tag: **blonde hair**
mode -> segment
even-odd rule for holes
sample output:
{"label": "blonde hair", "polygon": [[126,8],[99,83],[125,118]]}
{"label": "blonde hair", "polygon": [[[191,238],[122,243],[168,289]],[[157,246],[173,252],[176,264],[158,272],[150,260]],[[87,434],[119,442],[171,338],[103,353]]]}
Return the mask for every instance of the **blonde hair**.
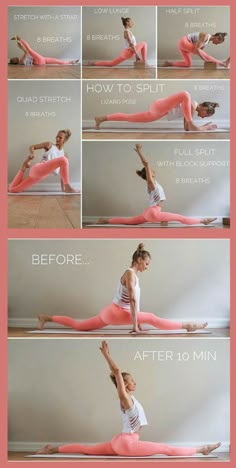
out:
{"label": "blonde hair", "polygon": [[144,248],[144,244],[142,243],[140,243],[137,248],[132,257],[132,261],[133,263],[137,261],[140,256],[143,260],[144,259],[147,257],[149,257],[151,260],[151,256],[150,253],[146,250]]}
{"label": "blonde hair", "polygon": [[[110,378],[112,382],[116,387],[117,389],[117,384],[116,380],[115,375],[111,373],[110,376]],[[124,372],[121,373],[121,374],[123,378],[124,382],[125,384],[126,382],[127,375],[128,376],[130,376],[130,373]]]}
{"label": "blonde hair", "polygon": [[59,134],[60,132],[65,134],[65,137],[66,141],[70,138],[71,134],[71,131],[68,129],[62,129],[64,130],[59,130]]}

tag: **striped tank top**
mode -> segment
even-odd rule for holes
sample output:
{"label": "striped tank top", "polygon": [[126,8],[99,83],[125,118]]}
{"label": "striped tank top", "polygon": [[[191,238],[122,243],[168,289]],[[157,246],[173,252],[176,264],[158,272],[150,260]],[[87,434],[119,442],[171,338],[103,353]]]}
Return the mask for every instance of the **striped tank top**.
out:
{"label": "striped tank top", "polygon": [[[116,293],[113,299],[113,302],[122,308],[130,311],[130,300],[128,290],[125,285],[122,285],[121,281],[120,281],[117,288]],[[137,307],[137,311],[140,311],[140,292],[139,279],[137,275],[135,274],[136,279],[135,288],[135,295]],[[134,271],[131,267],[126,270]]]}
{"label": "striped tank top", "polygon": [[141,427],[148,424],[143,407],[142,406],[136,399],[133,395],[132,397],[133,402],[133,406],[127,410],[125,410],[120,406],[122,418],[123,426],[122,432],[127,433],[133,433],[139,431]]}
{"label": "striped tank top", "polygon": [[161,185],[156,181],[155,182],[155,187],[152,191],[148,191],[149,199],[149,203],[150,207],[153,207],[157,205],[162,201],[166,200],[166,197],[163,189]]}

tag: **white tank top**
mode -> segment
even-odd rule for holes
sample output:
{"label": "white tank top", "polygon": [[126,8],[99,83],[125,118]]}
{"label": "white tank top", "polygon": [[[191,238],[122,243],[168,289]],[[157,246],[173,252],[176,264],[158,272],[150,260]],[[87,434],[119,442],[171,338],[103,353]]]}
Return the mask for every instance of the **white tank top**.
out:
{"label": "white tank top", "polygon": [[27,54],[24,60],[23,61],[24,65],[27,66],[32,66],[33,64],[33,59],[31,55]]}
{"label": "white tank top", "polygon": [[160,201],[162,201],[166,200],[166,197],[163,189],[161,185],[156,181],[155,182],[155,187],[152,191],[148,191],[150,208],[151,207],[153,207],[159,204]]}
{"label": "white tank top", "polygon": [[[183,115],[182,108],[181,104],[178,104],[178,105],[172,108],[167,114],[167,120],[170,121],[175,120],[181,118],[183,118]],[[193,101],[194,106],[194,110],[196,110],[198,103],[195,101]]]}
{"label": "white tank top", "polygon": [[[64,149],[61,149],[59,150],[56,145],[52,145],[50,149],[44,153],[44,154],[41,161],[42,163],[55,159],[59,157],[64,156]],[[59,167],[52,172],[56,175],[57,175],[60,173],[60,169]]]}
{"label": "white tank top", "polygon": [[127,410],[125,410],[120,406],[120,407],[122,418],[123,427],[122,432],[125,433],[132,433],[136,432],[143,426],[148,424],[143,407],[142,406],[136,399],[133,395],[131,397],[133,401],[133,406]]}
{"label": "white tank top", "polygon": [[[120,281],[117,288],[116,293],[114,297],[113,302],[122,308],[130,311],[130,300],[128,290],[125,285],[122,285],[121,281]],[[135,274],[136,279],[135,288],[135,295],[137,307],[137,311],[140,311],[140,292],[139,279],[137,275]],[[133,271],[134,271],[131,267],[126,270]]]}
{"label": "white tank top", "polygon": [[[127,31],[131,41],[134,46],[137,44],[136,41],[136,39],[134,35],[131,30],[127,29],[124,30]],[[127,48],[129,48],[130,47],[129,43],[127,39],[125,39],[124,47]]]}
{"label": "white tank top", "polygon": [[[187,34],[187,37],[190,43],[191,42],[193,44],[197,43],[199,40],[200,32],[195,32]],[[209,42],[211,35],[212,34],[208,34],[206,40],[204,42],[204,46],[201,48],[204,48]]]}

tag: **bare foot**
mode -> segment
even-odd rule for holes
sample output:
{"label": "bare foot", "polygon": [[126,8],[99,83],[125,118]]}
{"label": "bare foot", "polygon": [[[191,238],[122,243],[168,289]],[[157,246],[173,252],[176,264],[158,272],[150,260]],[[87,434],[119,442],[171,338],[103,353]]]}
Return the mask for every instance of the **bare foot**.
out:
{"label": "bare foot", "polygon": [[58,448],[56,447],[51,446],[53,445],[46,445],[46,446],[40,449],[35,452],[37,454],[51,454],[56,453],[58,452]]}
{"label": "bare foot", "polygon": [[42,314],[39,314],[38,317],[38,329],[42,330],[43,329],[46,322],[50,320],[47,319],[51,318],[47,316]]}
{"label": "bare foot", "polygon": [[34,155],[29,155],[27,159],[23,162],[22,169],[24,171],[28,168],[30,168],[32,160],[34,159]]}
{"label": "bare foot", "polygon": [[182,327],[183,328],[185,328],[188,332],[192,332],[198,330],[205,329],[207,327],[208,323],[206,322],[204,323],[184,323]]}
{"label": "bare foot", "polygon": [[106,117],[95,117],[96,127],[97,131],[100,127],[101,123],[103,123],[106,119]]}
{"label": "bare foot", "polygon": [[109,224],[108,219],[103,218],[99,218],[97,222],[99,224]]}
{"label": "bare foot", "polygon": [[72,64],[76,64],[79,63],[80,60],[78,59],[77,60],[73,60],[69,62]]}
{"label": "bare foot", "polygon": [[166,61],[160,66],[165,67],[171,67],[172,66],[172,62]]}
{"label": "bare foot", "polygon": [[230,68],[230,57],[229,57],[224,61],[223,62],[223,66],[226,68]]}
{"label": "bare foot", "polygon": [[211,223],[217,219],[216,217],[212,218],[205,218],[201,220],[201,223],[205,225],[207,225]]}
{"label": "bare foot", "polygon": [[204,455],[208,455],[213,451],[220,447],[221,443],[219,442],[220,443],[206,445],[201,447],[198,452],[198,453],[202,453]]}
{"label": "bare foot", "polygon": [[65,184],[64,187],[64,192],[67,193],[79,193],[78,191],[72,188],[69,184]]}
{"label": "bare foot", "polygon": [[11,40],[17,40],[17,36],[16,35],[12,37]]}

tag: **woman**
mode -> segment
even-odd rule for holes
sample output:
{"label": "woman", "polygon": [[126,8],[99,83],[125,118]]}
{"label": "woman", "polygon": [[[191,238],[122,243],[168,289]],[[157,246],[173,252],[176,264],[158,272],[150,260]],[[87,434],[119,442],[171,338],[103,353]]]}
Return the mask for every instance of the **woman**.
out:
{"label": "woman", "polygon": [[119,113],[95,117],[96,127],[97,131],[103,121],[122,121],[144,123],[158,120],[166,116],[169,121],[178,119],[184,117],[184,127],[185,131],[199,131],[203,132],[216,129],[218,127],[210,122],[202,126],[198,126],[193,123],[193,114],[197,113],[198,117],[204,118],[211,116],[215,113],[215,108],[220,106],[218,103],[206,102],[199,104],[191,99],[190,93],[186,91],[182,91],[171,96],[154,101],[151,105],[148,111],[134,114],[129,114]]}
{"label": "woman", "polygon": [[167,67],[175,66],[176,67],[191,67],[192,61],[191,54],[197,55],[204,61],[209,61],[214,62],[219,65],[225,68],[229,68],[230,56],[227,60],[223,61],[218,60],[213,57],[206,54],[202,49],[210,43],[217,45],[223,43],[227,34],[219,32],[213,35],[202,32],[192,32],[179,39],[178,44],[178,49],[184,60],[182,61],[175,61],[171,62],[166,60],[162,66]]}
{"label": "woman", "polygon": [[18,47],[22,50],[23,50],[24,54],[21,58],[15,57],[11,58],[10,60],[10,64],[18,65],[41,65],[39,66],[51,64],[64,65],[68,65],[77,64],[79,61],[79,59],[75,60],[66,61],[54,58],[46,57],[44,57],[32,49],[27,42],[18,35],[11,37],[11,40],[16,40],[17,42]]}
{"label": "woman", "polygon": [[77,453],[89,455],[106,455],[134,457],[145,457],[157,454],[162,454],[170,456],[192,456],[198,454],[208,455],[213,451],[219,447],[221,443],[206,445],[196,448],[170,446],[162,443],[143,441],[139,440],[142,427],[148,424],[143,407],[133,395],[136,388],[136,384],[132,376],[126,372],[122,372],[111,356],[107,342],[103,340],[100,350],[108,364],[111,372],[111,379],[117,389],[120,406],[120,410],[123,426],[122,432],[111,439],[111,441],[94,445],[74,444],[66,445],[57,447],[48,445],[36,452],[38,454],[50,454],[59,453],[68,454]]}
{"label": "woman", "polygon": [[165,319],[162,319],[151,313],[143,312],[139,312],[140,293],[139,280],[137,274],[139,272],[144,272],[149,266],[151,259],[150,253],[144,249],[144,245],[141,243],[133,254],[130,268],[125,271],[120,280],[112,304],[106,307],[96,316],[82,321],[78,321],[66,316],[57,316],[39,315],[39,329],[43,328],[46,322],[51,322],[58,323],[67,327],[82,331],[88,331],[96,329],[100,329],[108,325],[132,325],[132,329],[130,333],[142,333],[140,325],[145,323],[161,329],[168,330],[186,329],[189,332],[205,328],[208,323],[188,323],[176,322]]}
{"label": "woman", "polygon": [[[124,48],[121,52],[119,56],[114,59],[110,61],[98,61],[94,62],[90,60],[87,65],[90,66],[112,67],[131,58],[135,56],[136,60],[134,61],[141,63],[145,63],[147,58],[147,46],[146,42],[141,42],[137,44],[136,39],[131,30],[134,24],[131,18],[126,18],[122,17],[121,19],[124,27]],[[141,53],[142,60],[139,56],[138,53]]]}
{"label": "woman", "polygon": [[[14,193],[22,192],[40,181],[52,173],[61,177],[61,187],[63,192],[68,193],[77,193],[71,186],[69,182],[69,165],[68,156],[64,151],[64,145],[70,137],[71,133],[69,129],[59,130],[59,131],[56,137],[56,143],[48,142],[33,145],[29,147],[30,154],[23,164],[20,170],[14,178],[9,187],[9,192]],[[39,149],[44,149],[45,152],[40,162],[34,165],[30,168],[32,160],[36,157],[34,151]],[[29,175],[24,178],[25,172],[30,167]]]}
{"label": "woman", "polygon": [[134,149],[140,158],[144,169],[136,171],[137,175],[146,181],[150,207],[145,210],[141,215],[130,218],[114,218],[106,219],[102,218],[98,220],[98,224],[125,224],[129,225],[142,224],[146,222],[158,222],[166,224],[169,221],[177,221],[181,223],[189,225],[200,224],[207,225],[218,218],[202,218],[204,219],[186,217],[175,213],[163,212],[161,210],[161,204],[166,199],[164,191],[162,187],[155,179],[155,171],[153,171],[149,164],[142,154],[142,147],[140,144],[136,144]]}

